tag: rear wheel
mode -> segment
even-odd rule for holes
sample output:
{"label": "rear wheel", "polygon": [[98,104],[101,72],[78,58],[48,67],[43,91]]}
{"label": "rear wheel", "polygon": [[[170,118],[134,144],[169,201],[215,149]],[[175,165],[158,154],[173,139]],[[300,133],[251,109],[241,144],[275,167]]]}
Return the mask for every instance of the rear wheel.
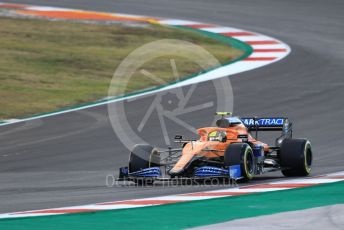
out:
{"label": "rear wheel", "polygon": [[139,145],[135,145],[129,156],[129,172],[134,172],[142,170],[142,169],[152,167],[159,166],[159,157],[156,150],[151,146],[146,144],[137,144]]}
{"label": "rear wheel", "polygon": [[228,146],[225,152],[224,157],[224,162],[225,166],[241,165],[241,174],[244,178],[246,180],[250,180],[253,178],[254,174],[254,158],[252,149],[248,144],[244,143],[233,143]]}
{"label": "rear wheel", "polygon": [[286,139],[282,142],[279,154],[280,158],[280,163],[282,170],[281,170],[283,175],[288,177],[295,176],[305,176],[309,175],[311,171],[312,159],[312,152],[311,145],[309,141],[305,139]]}

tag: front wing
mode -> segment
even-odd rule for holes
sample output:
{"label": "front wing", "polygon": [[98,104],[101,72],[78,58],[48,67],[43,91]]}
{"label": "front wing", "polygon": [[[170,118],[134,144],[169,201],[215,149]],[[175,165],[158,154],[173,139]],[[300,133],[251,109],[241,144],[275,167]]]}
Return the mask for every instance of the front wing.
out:
{"label": "front wing", "polygon": [[134,182],[141,181],[162,181],[160,182],[176,181],[180,182],[187,181],[203,181],[207,180],[216,179],[235,180],[235,181],[243,178],[241,174],[241,165],[234,165],[227,168],[228,169],[210,166],[205,166],[196,168],[192,177],[180,177],[176,178],[176,177],[172,178],[172,177],[163,176],[160,167],[156,167],[146,168],[139,171],[133,172],[129,172],[128,167],[124,167],[120,168],[119,178],[118,181],[130,181]]}

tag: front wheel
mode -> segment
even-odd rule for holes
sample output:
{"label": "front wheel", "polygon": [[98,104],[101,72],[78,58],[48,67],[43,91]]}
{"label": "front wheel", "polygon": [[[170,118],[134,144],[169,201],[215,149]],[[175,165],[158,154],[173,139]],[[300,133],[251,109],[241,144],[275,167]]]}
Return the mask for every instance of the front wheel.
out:
{"label": "front wheel", "polygon": [[248,144],[244,143],[233,143],[228,146],[225,152],[224,157],[224,162],[225,166],[227,166],[240,165],[241,169],[241,173],[242,177],[246,180],[250,180],[253,178],[254,174],[254,158],[252,149]]}
{"label": "front wheel", "polygon": [[159,156],[157,150],[152,147],[152,146],[145,144],[137,144],[139,145],[135,145],[129,156],[129,171],[130,173],[134,172],[139,171],[146,168],[159,166],[160,162]]}
{"label": "front wheel", "polygon": [[287,177],[296,176],[307,176],[311,173],[312,157],[312,151],[311,144],[308,140],[304,139],[285,139],[281,145],[279,154],[280,158],[280,163],[282,170],[282,174]]}

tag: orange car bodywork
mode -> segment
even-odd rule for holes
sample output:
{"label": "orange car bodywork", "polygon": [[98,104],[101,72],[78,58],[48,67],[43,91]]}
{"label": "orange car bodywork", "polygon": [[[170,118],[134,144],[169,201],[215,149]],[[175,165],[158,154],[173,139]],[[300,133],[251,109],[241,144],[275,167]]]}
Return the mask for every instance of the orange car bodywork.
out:
{"label": "orange car bodywork", "polygon": [[[269,152],[269,146],[264,143],[254,139],[249,133],[246,127],[242,123],[237,125],[229,128],[209,127],[201,128],[197,130],[200,136],[199,140],[190,142],[185,145],[182,151],[182,155],[178,161],[171,170],[171,172],[178,172],[182,171],[195,155],[202,156],[209,158],[217,158],[223,156],[226,149],[229,144],[233,143],[242,142],[242,140],[238,138],[238,135],[248,135],[248,141],[255,145],[259,145],[263,146],[264,152]],[[214,131],[224,131],[227,138],[225,142],[215,141],[209,141],[208,138],[209,134]]]}

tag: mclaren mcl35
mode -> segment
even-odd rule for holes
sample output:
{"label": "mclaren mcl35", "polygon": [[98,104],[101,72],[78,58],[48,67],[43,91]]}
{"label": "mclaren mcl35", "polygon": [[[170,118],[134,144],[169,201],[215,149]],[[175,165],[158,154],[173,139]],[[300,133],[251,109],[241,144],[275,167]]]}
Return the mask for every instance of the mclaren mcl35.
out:
{"label": "mclaren mcl35", "polygon": [[[198,129],[199,140],[186,140],[180,135],[175,136],[174,142],[180,143],[180,148],[174,148],[158,149],[150,145],[144,144],[139,144],[135,145],[130,153],[128,166],[120,168],[120,179],[143,184],[161,180],[178,179],[182,180],[187,179],[200,180],[208,178],[220,178],[249,181],[257,175],[273,171],[280,170],[284,176],[288,177],[297,176],[306,176],[310,174],[312,162],[312,150],[310,141],[306,139],[293,139],[292,125],[286,117],[269,117],[265,118],[249,117],[240,118],[232,115],[228,112],[217,112],[216,114],[222,117],[216,121],[216,127],[206,127]],[[278,135],[273,146],[258,140],[258,133],[263,131],[278,131]]]}

